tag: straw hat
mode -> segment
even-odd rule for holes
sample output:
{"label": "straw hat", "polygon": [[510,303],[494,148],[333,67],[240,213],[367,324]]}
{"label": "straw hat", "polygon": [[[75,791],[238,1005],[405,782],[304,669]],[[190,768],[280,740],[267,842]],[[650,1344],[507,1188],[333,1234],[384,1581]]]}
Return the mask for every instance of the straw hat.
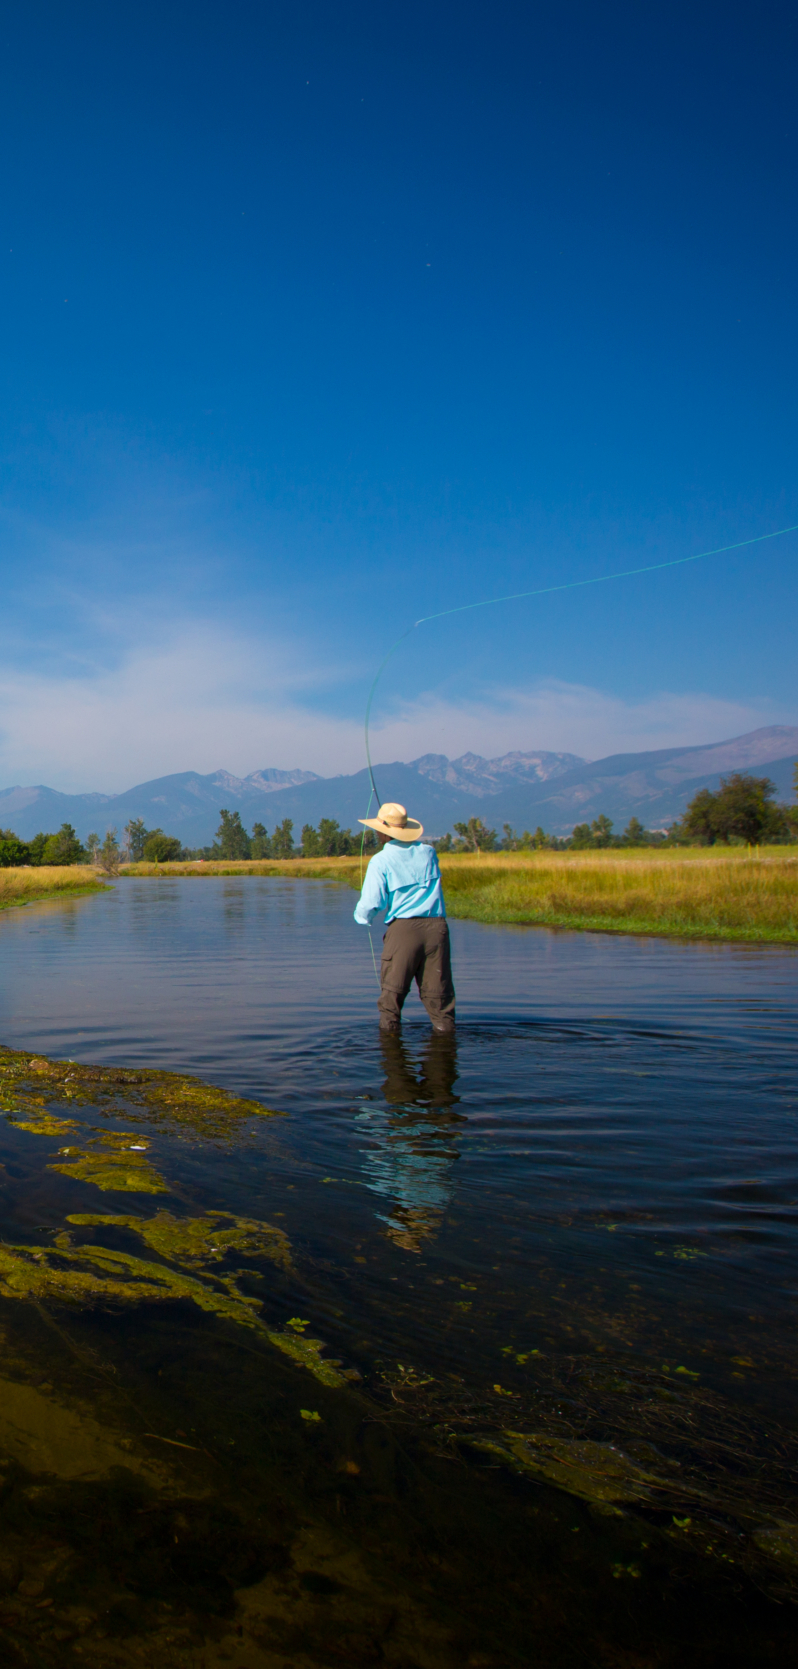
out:
{"label": "straw hat", "polygon": [[405,807],[398,803],[388,802],[380,806],[378,816],[374,818],[358,819],[362,824],[390,838],[412,843],[423,834],[423,826],[418,822],[408,817]]}

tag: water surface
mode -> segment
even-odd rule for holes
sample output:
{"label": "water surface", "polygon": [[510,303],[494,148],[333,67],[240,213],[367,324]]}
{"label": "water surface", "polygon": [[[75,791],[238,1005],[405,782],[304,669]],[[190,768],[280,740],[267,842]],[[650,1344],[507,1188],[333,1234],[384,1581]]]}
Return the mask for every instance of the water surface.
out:
{"label": "water surface", "polygon": [[[17,1454],[8,1588],[33,1547],[34,1588],[56,1547],[66,1575],[50,1609],[24,1593],[8,1623],[15,1650],[106,1661],[141,1661],[255,1664],[716,1664],[783,1661],[798,1557],[794,1488],[796,1244],[796,957],[793,951],[452,924],[459,1021],[456,1041],[433,1037],[414,993],[401,1040],[379,1040],[369,937],[352,923],[352,892],[324,882],[211,877],[122,880],[107,896],[29,907],[0,916],[0,1040],[61,1059],[189,1071],[287,1115],[250,1123],[227,1142],[155,1127],[145,1137],[168,1194],[109,1193],[52,1169],[55,1142],[6,1126],[3,1240],[50,1246],[69,1215],[227,1212],[284,1229],[291,1247],[290,1270],[265,1262],[236,1279],[273,1330],[307,1330],[352,1379],[337,1391],[231,1324],[184,1303],[70,1311],[6,1300],[2,1307],[14,1380],[126,1438],[140,1470],[113,1464],[68,1480],[63,1461],[36,1466],[31,1443]],[[90,1589],[98,1553],[76,1535],[92,1499],[117,1552]],[[82,1229],[116,1246],[126,1230]],[[90,1622],[72,1615],[88,1588]]]}

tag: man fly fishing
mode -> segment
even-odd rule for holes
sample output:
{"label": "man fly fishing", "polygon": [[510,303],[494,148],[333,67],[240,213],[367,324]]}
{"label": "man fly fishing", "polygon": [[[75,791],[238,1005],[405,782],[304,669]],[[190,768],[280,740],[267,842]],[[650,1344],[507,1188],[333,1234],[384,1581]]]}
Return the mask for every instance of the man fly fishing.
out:
{"label": "man fly fishing", "polygon": [[377,817],[358,820],[377,833],[380,849],[370,861],[354,916],[359,924],[368,926],[379,911],[385,909],[385,928],[381,965],[381,987],[378,1002],[381,1031],[399,1032],[403,1004],[414,979],[436,1033],[453,1033],[455,1028],[455,994],[452,980],[449,932],[445,913],[438,856],[429,844],[421,844],[422,824],[408,817],[404,806],[389,802],[381,805]]}

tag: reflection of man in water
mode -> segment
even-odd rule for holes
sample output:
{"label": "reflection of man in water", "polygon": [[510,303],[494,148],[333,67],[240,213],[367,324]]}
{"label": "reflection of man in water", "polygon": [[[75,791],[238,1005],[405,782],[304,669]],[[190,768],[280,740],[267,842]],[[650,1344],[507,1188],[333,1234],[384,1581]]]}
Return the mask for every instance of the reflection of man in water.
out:
{"label": "reflection of man in water", "polygon": [[423,826],[408,817],[404,807],[393,802],[382,805],[376,818],[358,820],[377,832],[381,849],[369,863],[362,892],[354,913],[357,923],[368,926],[377,912],[385,908],[385,927],[381,965],[380,1029],[389,1032],[399,1032],[402,1008],[414,978],[436,1033],[453,1033],[455,1022],[455,995],[452,981],[448,924],[446,920],[437,855],[432,847],[420,842]]}
{"label": "reflection of man in water", "polygon": [[431,1035],[416,1062],[400,1036],[382,1035],[381,1044],[385,1077],[382,1094],[393,1111],[387,1115],[374,1110],[360,1115],[373,1144],[364,1157],[368,1188],[386,1198],[390,1212],[380,1213],[391,1239],[402,1249],[420,1253],[423,1240],[435,1232],[451,1198],[450,1172],[458,1154],[453,1139],[457,1125],[465,1121],[453,1108],[459,1097],[454,1093],[457,1071],[455,1035]]}

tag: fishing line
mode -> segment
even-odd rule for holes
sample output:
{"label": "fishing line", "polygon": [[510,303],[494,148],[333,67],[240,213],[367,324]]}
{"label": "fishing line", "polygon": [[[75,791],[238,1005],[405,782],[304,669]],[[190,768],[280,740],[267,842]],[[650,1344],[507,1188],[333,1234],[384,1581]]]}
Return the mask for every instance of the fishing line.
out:
{"label": "fishing line", "polygon": [[399,646],[420,625],[458,613],[509,601],[520,600],[662,570],[743,548],[797,531],[798,523],[789,527],[693,555],[627,570],[491,598],[456,606],[416,620],[392,645],[378,669],[370,689],[365,712],[365,747],[372,792],[379,806],[380,800],[373,772],[369,742],[369,724],[373,698],[383,671]]}

